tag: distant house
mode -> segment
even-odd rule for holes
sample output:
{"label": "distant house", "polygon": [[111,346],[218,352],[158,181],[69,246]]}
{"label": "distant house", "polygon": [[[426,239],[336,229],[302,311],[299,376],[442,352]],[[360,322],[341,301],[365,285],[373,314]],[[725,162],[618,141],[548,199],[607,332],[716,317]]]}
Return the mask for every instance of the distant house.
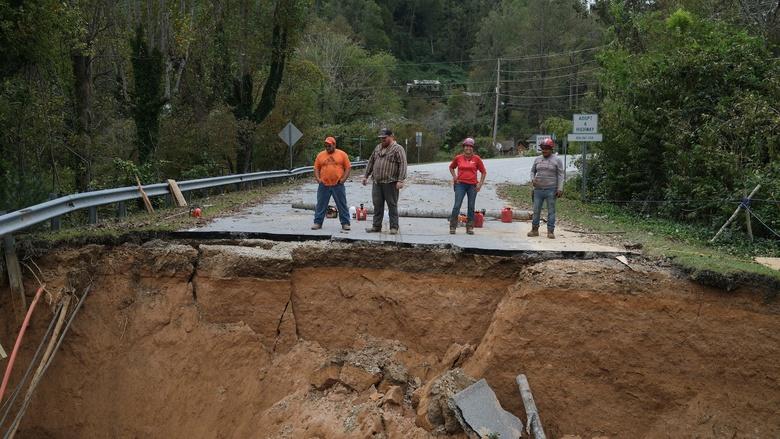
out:
{"label": "distant house", "polygon": [[438,80],[414,80],[411,82],[406,84],[406,90],[407,94],[436,94],[441,92],[441,82]]}

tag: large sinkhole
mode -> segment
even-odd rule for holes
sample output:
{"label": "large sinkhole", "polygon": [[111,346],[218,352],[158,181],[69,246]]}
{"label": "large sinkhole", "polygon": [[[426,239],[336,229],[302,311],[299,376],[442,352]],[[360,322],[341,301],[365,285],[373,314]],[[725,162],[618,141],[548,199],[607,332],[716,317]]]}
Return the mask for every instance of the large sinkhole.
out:
{"label": "large sinkhole", "polygon": [[[467,437],[446,406],[449,394],[484,377],[505,409],[525,420],[525,411],[514,378],[521,373],[528,377],[547,437],[780,437],[780,321],[778,305],[753,291],[723,292],[702,287],[642,260],[628,267],[613,259],[556,259],[555,254],[508,257],[468,255],[449,250],[332,243],[281,243],[248,240],[228,242],[150,242],[144,245],[92,246],[52,250],[34,260],[49,292],[29,327],[9,385],[9,394],[20,381],[48,327],[57,301],[64,295],[91,289],[61,348],[32,395],[15,437],[44,438],[132,437],[157,438],[390,438]],[[12,293],[0,288],[0,344],[9,350],[20,326]],[[6,432],[18,410],[22,396],[9,407],[1,430]],[[27,289],[34,291],[38,283],[26,278]]]}

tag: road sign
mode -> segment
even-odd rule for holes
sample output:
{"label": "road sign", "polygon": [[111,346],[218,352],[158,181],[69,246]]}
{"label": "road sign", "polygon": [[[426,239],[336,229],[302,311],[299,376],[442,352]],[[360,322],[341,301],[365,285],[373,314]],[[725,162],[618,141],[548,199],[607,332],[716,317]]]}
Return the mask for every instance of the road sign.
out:
{"label": "road sign", "polygon": [[290,121],[283,129],[279,134],[279,137],[289,146],[293,146],[301,138],[303,134]]}
{"label": "road sign", "polygon": [[419,145],[422,143],[422,132],[416,132],[416,144]]}
{"label": "road sign", "polygon": [[603,135],[598,133],[592,134],[579,134],[576,133],[572,134],[568,134],[568,142],[601,142],[603,139]]}
{"label": "road sign", "polygon": [[290,169],[293,170],[293,145],[303,136],[302,132],[295,127],[290,121],[282,130],[278,135],[289,147],[290,159]]}
{"label": "road sign", "polygon": [[598,114],[573,114],[573,133],[578,134],[593,134],[598,133]]}

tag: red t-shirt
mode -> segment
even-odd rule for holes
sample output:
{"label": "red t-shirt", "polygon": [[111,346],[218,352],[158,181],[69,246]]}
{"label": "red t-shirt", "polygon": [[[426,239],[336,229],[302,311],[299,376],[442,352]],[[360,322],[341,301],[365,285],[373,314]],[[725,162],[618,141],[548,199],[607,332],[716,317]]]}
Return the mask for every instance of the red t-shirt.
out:
{"label": "red t-shirt", "polygon": [[460,183],[473,184],[478,184],[477,175],[477,171],[480,171],[484,175],[486,172],[484,165],[481,159],[478,155],[474,154],[470,158],[466,158],[463,154],[459,154],[454,158],[449,167],[451,169],[458,168],[457,177],[457,181]]}

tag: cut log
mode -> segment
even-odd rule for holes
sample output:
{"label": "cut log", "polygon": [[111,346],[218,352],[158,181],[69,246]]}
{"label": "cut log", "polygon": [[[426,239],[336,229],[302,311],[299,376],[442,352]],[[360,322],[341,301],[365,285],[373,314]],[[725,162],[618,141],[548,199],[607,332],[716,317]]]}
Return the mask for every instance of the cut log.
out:
{"label": "cut log", "polygon": [[169,187],[170,191],[173,196],[175,203],[177,207],[187,207],[187,203],[185,198],[182,193],[175,180],[171,179],[167,180]]}

